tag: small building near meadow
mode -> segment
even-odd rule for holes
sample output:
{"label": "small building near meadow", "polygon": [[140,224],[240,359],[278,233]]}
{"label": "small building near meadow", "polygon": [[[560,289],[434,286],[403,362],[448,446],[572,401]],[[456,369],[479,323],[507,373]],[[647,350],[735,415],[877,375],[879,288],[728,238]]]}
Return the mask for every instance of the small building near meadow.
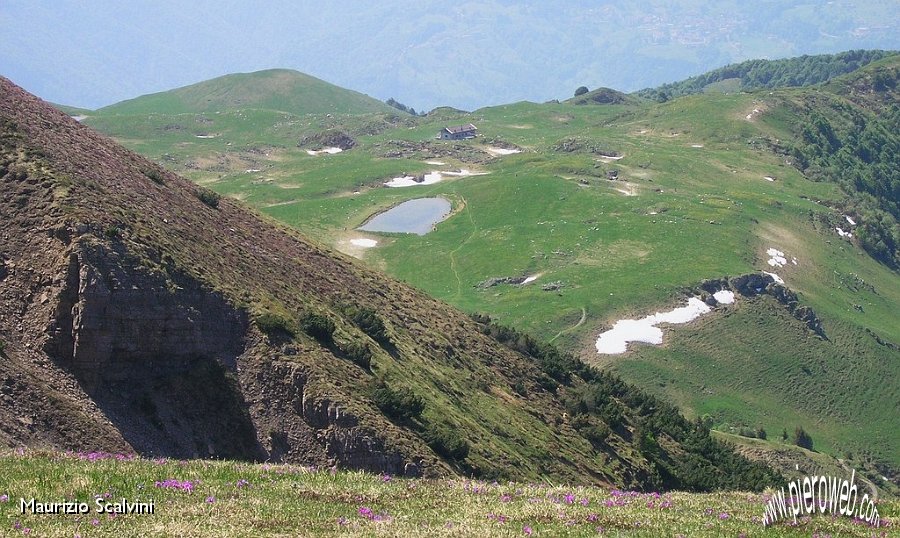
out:
{"label": "small building near meadow", "polygon": [[445,140],[458,140],[475,138],[476,136],[477,127],[470,123],[465,125],[449,127],[444,127],[438,134],[438,138]]}

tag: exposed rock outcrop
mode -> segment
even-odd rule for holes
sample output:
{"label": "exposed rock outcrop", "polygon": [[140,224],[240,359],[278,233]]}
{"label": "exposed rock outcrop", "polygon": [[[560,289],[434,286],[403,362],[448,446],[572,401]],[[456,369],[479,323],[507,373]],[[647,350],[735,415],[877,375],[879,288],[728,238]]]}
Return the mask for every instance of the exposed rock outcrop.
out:
{"label": "exposed rock outcrop", "polygon": [[827,339],[822,322],[811,308],[800,304],[797,294],[783,285],[776,282],[771,275],[761,273],[750,273],[734,277],[718,279],[709,279],[702,281],[696,290],[708,305],[714,306],[718,303],[712,295],[719,290],[731,290],[745,297],[752,297],[765,294],[771,296],[784,306],[797,319],[805,323],[809,329],[821,337]]}

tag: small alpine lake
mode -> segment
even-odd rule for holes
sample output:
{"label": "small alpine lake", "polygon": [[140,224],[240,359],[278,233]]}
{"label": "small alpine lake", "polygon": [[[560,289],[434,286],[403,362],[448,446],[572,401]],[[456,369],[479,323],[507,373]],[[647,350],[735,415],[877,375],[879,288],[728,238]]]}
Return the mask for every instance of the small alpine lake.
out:
{"label": "small alpine lake", "polygon": [[439,197],[414,199],[404,202],[372,217],[358,229],[362,231],[375,232],[412,233],[423,236],[433,230],[436,224],[446,219],[451,213],[451,204],[449,200]]}

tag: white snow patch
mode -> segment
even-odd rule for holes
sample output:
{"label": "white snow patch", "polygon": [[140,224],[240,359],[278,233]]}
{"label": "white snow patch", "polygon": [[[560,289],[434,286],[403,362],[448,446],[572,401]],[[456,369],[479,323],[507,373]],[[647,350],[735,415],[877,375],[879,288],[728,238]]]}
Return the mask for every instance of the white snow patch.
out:
{"label": "white snow patch", "polygon": [[768,180],[766,181],[774,182],[775,180],[775,178],[770,176],[764,176],[764,179]]}
{"label": "white snow patch", "polygon": [[615,188],[614,190],[626,196],[636,196],[636,194],[633,190],[627,190]]}
{"label": "white snow patch", "polygon": [[712,294],[718,303],[727,304],[733,304],[735,301],[735,296],[733,291],[727,290],[722,290]]}
{"label": "white snow patch", "polygon": [[328,147],[318,150],[306,150],[307,154],[314,156],[321,154],[334,154],[342,152],[342,148],[336,147]]}
{"label": "white snow patch", "polygon": [[705,146],[702,144],[692,144],[691,147],[694,148],[702,148]]}
{"label": "white snow patch", "polygon": [[250,168],[252,169],[246,169],[246,173],[256,173],[261,171],[261,169]]}
{"label": "white snow patch", "polygon": [[446,163],[441,161],[425,161],[425,163],[430,165],[437,166],[442,166],[446,165]]}
{"label": "white snow patch", "polygon": [[849,216],[846,216],[845,214],[845,218],[848,223],[853,226],[856,226],[856,223],[854,219]]}
{"label": "white snow patch", "polygon": [[373,239],[363,238],[350,239],[350,243],[356,246],[364,248],[371,248],[377,246],[378,241]]}
{"label": "white snow patch", "polygon": [[676,308],[668,312],[654,314],[638,320],[627,319],[618,321],[612,329],[601,334],[596,341],[596,348],[599,354],[619,354],[627,351],[628,342],[642,342],[657,345],[662,343],[663,331],[655,326],[662,323],[677,324],[687,323],[712,309],[698,298],[690,298],[686,306]]}
{"label": "white snow patch", "polygon": [[416,176],[402,176],[394,178],[389,181],[384,183],[385,186],[393,188],[418,186],[423,185],[429,185],[437,183],[443,180],[445,176],[449,176],[460,177],[482,175],[487,174],[487,172],[475,172],[465,169],[461,169],[458,171],[431,171],[423,176],[423,181],[416,181]]}
{"label": "white snow patch", "polygon": [[86,115],[75,115],[77,116],[72,116],[72,120],[73,119],[76,121],[81,122],[89,116]]}
{"label": "white snow patch", "polygon": [[196,138],[203,139],[209,139],[216,138],[216,135],[195,135]]}
{"label": "white snow patch", "polygon": [[850,232],[846,232],[837,226],[836,228],[835,228],[839,236],[843,238],[852,238],[852,233]]}
{"label": "white snow patch", "polygon": [[783,279],[778,275],[777,274],[763,271],[763,273],[768,275],[771,276],[776,283],[783,284],[785,283]]}
{"label": "white snow patch", "polygon": [[511,149],[492,147],[487,147],[486,150],[489,154],[497,156],[509,155],[514,154],[521,153],[521,149]]}
{"label": "white snow patch", "polygon": [[474,172],[467,169],[461,169],[458,171],[450,171],[440,172],[445,175],[461,177],[468,176],[472,176],[485,175],[489,172]]}
{"label": "white snow patch", "polygon": [[543,273],[539,273],[527,277],[526,279],[521,282],[521,285],[525,285],[530,283],[534,281],[541,276],[542,276]]}
{"label": "white snow patch", "polygon": [[599,160],[605,163],[609,163],[610,162],[619,160],[625,157],[623,156],[625,155],[615,156],[610,156],[602,155],[596,160]]}
{"label": "white snow patch", "polygon": [[767,253],[770,257],[767,263],[773,267],[782,267],[788,263],[783,252],[773,248],[768,248]]}

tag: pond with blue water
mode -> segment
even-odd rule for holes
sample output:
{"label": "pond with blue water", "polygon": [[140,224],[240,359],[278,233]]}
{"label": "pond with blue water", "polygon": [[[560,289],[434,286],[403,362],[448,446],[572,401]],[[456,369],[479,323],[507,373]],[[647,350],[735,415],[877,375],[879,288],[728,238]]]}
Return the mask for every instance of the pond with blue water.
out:
{"label": "pond with blue water", "polygon": [[436,197],[432,198],[423,198],[406,201],[384,212],[378,214],[357,229],[364,231],[375,232],[409,233],[424,235],[433,230],[435,225],[449,217],[451,213],[451,203],[445,198]]}

